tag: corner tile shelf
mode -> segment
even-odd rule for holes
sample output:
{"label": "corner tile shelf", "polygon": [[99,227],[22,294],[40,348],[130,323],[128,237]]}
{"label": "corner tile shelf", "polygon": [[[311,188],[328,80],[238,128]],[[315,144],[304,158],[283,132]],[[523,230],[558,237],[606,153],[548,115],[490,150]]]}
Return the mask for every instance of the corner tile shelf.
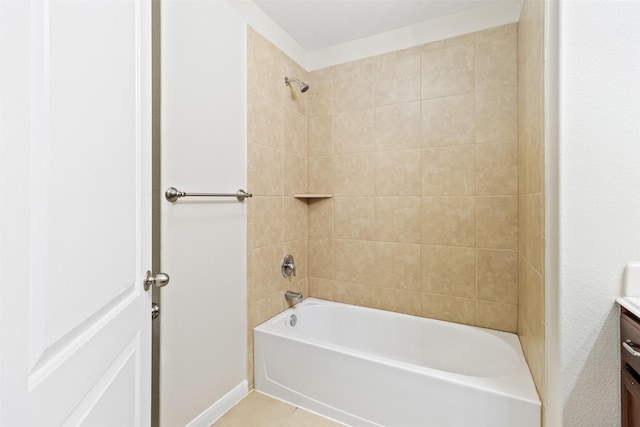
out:
{"label": "corner tile shelf", "polygon": [[316,199],[331,198],[333,194],[325,193],[301,193],[297,194],[294,194],[294,198],[303,199]]}

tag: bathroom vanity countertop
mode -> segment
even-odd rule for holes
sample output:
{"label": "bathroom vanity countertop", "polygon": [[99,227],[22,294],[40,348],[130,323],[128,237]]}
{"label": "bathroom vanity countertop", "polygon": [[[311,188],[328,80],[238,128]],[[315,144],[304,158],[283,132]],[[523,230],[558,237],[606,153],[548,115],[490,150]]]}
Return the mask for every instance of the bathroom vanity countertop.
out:
{"label": "bathroom vanity countertop", "polygon": [[616,300],[617,303],[632,313],[636,316],[640,318],[640,297],[621,297]]}
{"label": "bathroom vanity countertop", "polygon": [[640,318],[640,262],[630,262],[625,266],[623,278],[623,291],[624,297],[620,297],[616,301],[619,305],[627,309],[636,316]]}

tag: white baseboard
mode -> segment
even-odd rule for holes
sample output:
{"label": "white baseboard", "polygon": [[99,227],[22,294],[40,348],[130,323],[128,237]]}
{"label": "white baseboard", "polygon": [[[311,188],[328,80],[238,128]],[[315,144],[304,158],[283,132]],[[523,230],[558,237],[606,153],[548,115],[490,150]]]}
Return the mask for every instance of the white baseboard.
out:
{"label": "white baseboard", "polygon": [[248,393],[248,382],[245,380],[238,385],[190,422],[188,423],[186,427],[209,427],[230,409],[244,398]]}

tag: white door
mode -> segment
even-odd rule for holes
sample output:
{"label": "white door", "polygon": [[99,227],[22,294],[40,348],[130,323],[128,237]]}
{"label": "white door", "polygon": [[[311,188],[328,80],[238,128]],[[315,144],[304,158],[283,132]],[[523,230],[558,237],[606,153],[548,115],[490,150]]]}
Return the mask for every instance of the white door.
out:
{"label": "white door", "polygon": [[143,290],[143,273],[150,267],[151,191],[150,185],[151,27],[149,0],[0,0],[0,385],[0,426],[148,426],[150,422],[150,293]]}

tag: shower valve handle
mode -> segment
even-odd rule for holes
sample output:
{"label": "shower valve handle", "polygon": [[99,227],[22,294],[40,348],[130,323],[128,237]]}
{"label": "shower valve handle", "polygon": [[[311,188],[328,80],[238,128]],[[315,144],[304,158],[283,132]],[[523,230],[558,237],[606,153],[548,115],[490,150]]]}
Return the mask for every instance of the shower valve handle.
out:
{"label": "shower valve handle", "polygon": [[296,274],[296,269],[294,259],[292,255],[285,255],[282,262],[281,268],[281,272],[284,278],[289,278],[292,273],[295,278]]}

